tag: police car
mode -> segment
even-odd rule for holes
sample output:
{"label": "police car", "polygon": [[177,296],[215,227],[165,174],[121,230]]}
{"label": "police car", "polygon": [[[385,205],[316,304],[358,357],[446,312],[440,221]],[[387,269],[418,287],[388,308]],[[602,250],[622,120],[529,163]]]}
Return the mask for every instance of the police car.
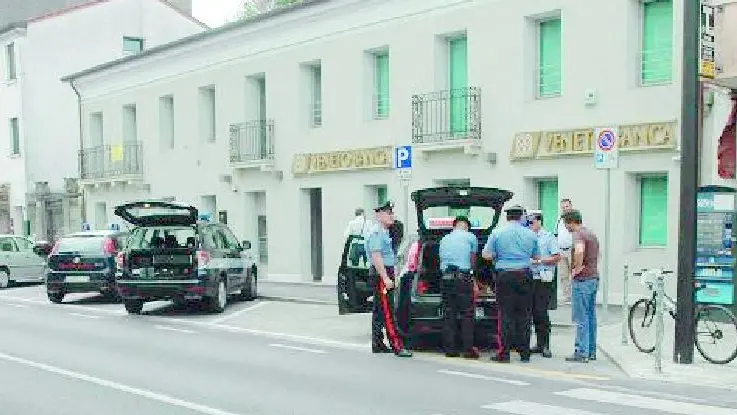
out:
{"label": "police car", "polygon": [[[452,187],[439,187],[419,190],[412,193],[412,199],[415,204],[418,223],[417,241],[419,245],[417,267],[416,271],[405,271],[400,278],[396,312],[398,327],[403,332],[409,348],[417,348],[429,341],[437,343],[437,335],[442,331],[443,315],[442,296],[440,290],[441,274],[439,252],[439,240],[451,231],[453,218],[458,215],[464,215],[470,218],[472,225],[471,231],[478,237],[480,251],[491,232],[498,224],[504,204],[512,198],[513,192],[495,188],[469,187],[464,188]],[[497,322],[496,300],[493,292],[490,288],[493,270],[490,263],[482,259],[479,251],[479,273],[476,278],[482,281],[485,288],[475,296],[476,318],[476,345],[485,348],[492,346]],[[412,242],[408,241],[403,245],[402,262],[408,262],[407,251]]]}
{"label": "police car", "polygon": [[129,203],[116,207],[114,214],[135,226],[125,247],[116,257],[118,272],[118,289],[128,314],[140,314],[145,301],[170,300],[180,304],[190,301],[202,301],[210,312],[223,312],[230,296],[236,296],[243,300],[254,300],[257,296],[257,269],[250,251],[251,245],[249,241],[239,242],[226,225],[201,219],[196,207],[181,203],[154,200]]}

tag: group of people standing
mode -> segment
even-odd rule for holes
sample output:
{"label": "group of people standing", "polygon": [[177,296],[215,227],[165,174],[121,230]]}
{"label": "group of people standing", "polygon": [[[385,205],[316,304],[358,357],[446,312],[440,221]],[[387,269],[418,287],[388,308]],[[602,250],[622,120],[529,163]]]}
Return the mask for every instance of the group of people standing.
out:
{"label": "group of people standing", "polygon": [[[599,243],[594,233],[583,225],[581,213],[573,208],[570,199],[563,199],[555,234],[545,229],[542,211],[526,211],[522,206],[513,206],[505,210],[507,222],[505,226],[493,230],[481,251],[481,256],[491,262],[496,272],[495,284],[498,312],[497,347],[490,358],[499,363],[510,362],[510,352],[514,350],[519,353],[522,362],[529,362],[532,354],[538,353],[547,358],[552,357],[550,346],[551,325],[548,311],[557,269],[558,279],[562,286],[563,301],[571,303],[573,320],[576,325],[575,351],[566,361],[585,362],[596,359],[596,318],[595,303],[599,277],[598,267]],[[476,236],[470,232],[470,221],[465,215],[454,218],[452,231],[441,239],[439,247],[444,314],[443,346],[448,357],[479,358],[479,352],[474,346],[474,297],[479,288],[477,263],[478,243]],[[395,287],[396,244],[401,238],[397,237],[392,202],[387,202],[375,208],[376,224],[366,234],[365,250],[370,262],[374,285],[372,329],[372,352],[377,353],[393,353],[400,357],[413,356],[405,347],[394,322],[391,290]],[[536,332],[536,346],[530,347],[532,326]],[[459,328],[461,344],[459,349],[456,341]],[[389,348],[384,341],[384,330],[389,340]]]}

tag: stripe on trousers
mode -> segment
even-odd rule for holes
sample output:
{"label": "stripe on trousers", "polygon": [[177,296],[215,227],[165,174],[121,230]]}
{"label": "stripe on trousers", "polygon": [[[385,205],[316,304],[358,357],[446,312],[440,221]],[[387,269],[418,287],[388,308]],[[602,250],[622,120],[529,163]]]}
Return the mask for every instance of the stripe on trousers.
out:
{"label": "stripe on trousers", "polygon": [[402,342],[397,333],[394,324],[394,320],[388,302],[387,296],[383,279],[379,276],[378,288],[378,292],[380,299],[380,304],[382,308],[386,331],[391,345],[395,352],[397,352],[403,349]]}
{"label": "stripe on trousers", "polygon": [[502,336],[502,312],[497,301],[497,328],[496,332],[497,342],[498,345],[497,350],[499,355],[503,354],[505,351]]}

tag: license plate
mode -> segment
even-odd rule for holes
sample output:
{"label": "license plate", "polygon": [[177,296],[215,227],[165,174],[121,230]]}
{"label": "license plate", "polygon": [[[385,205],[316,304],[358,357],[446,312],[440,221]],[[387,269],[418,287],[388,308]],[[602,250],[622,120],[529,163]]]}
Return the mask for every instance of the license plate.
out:
{"label": "license plate", "polygon": [[91,281],[89,276],[68,276],[66,277],[65,278],[65,282],[76,283],[82,283]]}
{"label": "license plate", "polygon": [[476,307],[475,310],[475,314],[476,318],[483,318],[485,315],[484,308],[482,307]]}

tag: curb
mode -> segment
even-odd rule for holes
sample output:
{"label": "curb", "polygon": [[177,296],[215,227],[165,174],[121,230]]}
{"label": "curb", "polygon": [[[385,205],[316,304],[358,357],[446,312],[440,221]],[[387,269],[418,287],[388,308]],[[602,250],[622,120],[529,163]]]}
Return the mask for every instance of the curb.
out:
{"label": "curb", "polygon": [[599,343],[596,348],[611,362],[624,374],[630,378],[640,378],[637,376],[633,376],[633,374],[629,371],[625,369],[623,364],[618,360],[613,357],[611,353],[610,353]]}

